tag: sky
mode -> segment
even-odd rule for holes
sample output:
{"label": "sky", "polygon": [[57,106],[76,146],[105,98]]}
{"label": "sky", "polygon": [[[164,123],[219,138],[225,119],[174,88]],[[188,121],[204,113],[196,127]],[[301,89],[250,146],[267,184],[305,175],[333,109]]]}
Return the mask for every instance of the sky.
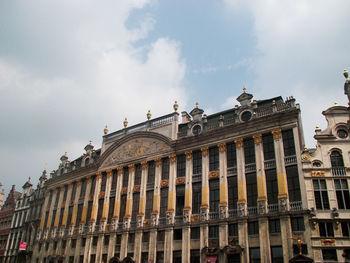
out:
{"label": "sky", "polygon": [[348,46],[350,42],[349,25],[350,0],[329,1],[229,0],[178,0],[121,0],[115,1],[63,0],[2,0],[0,4],[0,159],[1,168],[0,179],[6,194],[14,183],[19,191],[28,178],[36,185],[43,170],[51,171],[58,168],[60,157],[66,152],[71,161],[83,155],[85,146],[91,140],[96,149],[101,147],[104,126],[107,124],[111,132],[122,128],[124,118],[128,117],[129,126],[145,120],[149,108],[154,118],[173,112],[172,105],[176,99],[179,104],[179,111],[191,111],[197,101],[207,114],[231,108],[238,103],[235,99],[242,93],[243,86],[258,100],[281,96],[294,96],[301,107],[306,146],[315,147],[314,132],[316,124],[325,129],[327,124],[321,112],[337,102],[341,105],[347,105],[347,100],[343,93],[344,78],[342,74],[344,69],[350,69],[350,54]]}

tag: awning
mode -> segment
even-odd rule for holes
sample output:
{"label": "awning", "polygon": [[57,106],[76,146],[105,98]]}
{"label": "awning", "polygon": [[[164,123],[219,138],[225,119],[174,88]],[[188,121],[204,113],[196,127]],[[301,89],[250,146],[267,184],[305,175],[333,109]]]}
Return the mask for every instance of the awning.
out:
{"label": "awning", "polygon": [[217,260],[217,256],[207,256],[205,262],[208,263],[216,263]]}

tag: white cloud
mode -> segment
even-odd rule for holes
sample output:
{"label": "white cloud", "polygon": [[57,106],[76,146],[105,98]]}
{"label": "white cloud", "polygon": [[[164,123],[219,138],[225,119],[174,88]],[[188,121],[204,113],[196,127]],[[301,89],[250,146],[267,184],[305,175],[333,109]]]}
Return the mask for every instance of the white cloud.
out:
{"label": "white cloud", "polygon": [[251,68],[255,75],[254,89],[259,91],[254,94],[256,98],[263,97],[271,97],[279,95],[286,97],[292,95],[301,103],[303,122],[307,146],[314,146],[313,134],[315,125],[323,123],[324,119],[320,113],[336,101],[346,106],[346,99],[343,93],[343,86],[344,80],[341,75],[343,68],[350,67],[350,54],[348,50],[348,44],[350,40],[347,23],[350,6],[350,2],[345,0],[335,2],[310,0],[310,1],[297,0],[288,2],[275,0],[257,1],[226,0],[225,3],[231,8],[244,8],[249,10],[254,20],[254,26],[252,33],[256,40],[256,49],[260,55],[251,62]]}

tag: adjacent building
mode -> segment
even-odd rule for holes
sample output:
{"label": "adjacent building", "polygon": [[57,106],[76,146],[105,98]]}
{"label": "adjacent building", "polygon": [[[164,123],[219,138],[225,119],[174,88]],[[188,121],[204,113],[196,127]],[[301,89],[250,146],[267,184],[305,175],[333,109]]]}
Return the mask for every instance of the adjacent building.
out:
{"label": "adjacent building", "polygon": [[3,262],[7,242],[11,226],[12,218],[13,215],[15,211],[16,201],[16,199],[20,197],[21,193],[16,191],[15,190],[15,185],[13,185],[7,197],[5,202],[1,208],[0,213],[0,261]]}
{"label": "adjacent building", "polygon": [[109,134],[106,126],[101,148],[96,150],[90,142],[85,148],[85,154],[71,162],[66,154],[62,156],[60,166],[46,183],[46,193],[39,230],[33,252],[32,262],[131,262],[287,262],[301,251],[310,257],[313,244],[306,242],[315,230],[310,229],[307,196],[302,169],[302,155],[304,142],[299,106],[292,97],[284,100],[280,97],[263,100],[252,100],[253,96],[245,91],[237,98],[239,104],[230,109],[207,116],[198,104],[190,113],[182,112],[180,124],[177,102],[174,106],[174,113],[151,120],[151,113],[147,112],[147,120],[131,127],[124,121],[124,129]]}

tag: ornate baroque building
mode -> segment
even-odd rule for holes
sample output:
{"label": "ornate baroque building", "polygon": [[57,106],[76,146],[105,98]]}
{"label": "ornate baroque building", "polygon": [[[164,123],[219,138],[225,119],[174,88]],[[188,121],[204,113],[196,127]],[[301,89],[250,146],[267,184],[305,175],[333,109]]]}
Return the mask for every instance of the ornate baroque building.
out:
{"label": "ornate baroque building", "polygon": [[21,193],[15,191],[15,185],[13,185],[10,191],[4,204],[1,209],[0,214],[0,258],[1,262],[3,262],[4,254],[5,254],[6,246],[11,226],[12,218],[13,215],[15,211],[16,201],[16,199],[20,197]]}
{"label": "ornate baroque building", "polygon": [[[257,101],[244,91],[237,99],[240,104],[228,110],[207,116],[197,105],[190,113],[182,112],[182,123],[179,122],[178,106],[175,102],[173,113],[154,119],[148,111],[147,121],[130,127],[124,122],[125,128],[109,134],[106,127],[101,149],[95,150],[91,143],[86,146],[84,155],[70,162],[64,154],[58,169],[46,184],[47,188],[39,230],[31,262],[82,262],[89,263],[113,261],[138,262],[288,262],[294,255],[297,244],[307,240],[310,235],[308,220],[305,185],[302,174],[301,155],[304,143],[299,106],[292,97],[285,101],[280,97]],[[308,251],[312,251],[311,243],[302,246]]]}

